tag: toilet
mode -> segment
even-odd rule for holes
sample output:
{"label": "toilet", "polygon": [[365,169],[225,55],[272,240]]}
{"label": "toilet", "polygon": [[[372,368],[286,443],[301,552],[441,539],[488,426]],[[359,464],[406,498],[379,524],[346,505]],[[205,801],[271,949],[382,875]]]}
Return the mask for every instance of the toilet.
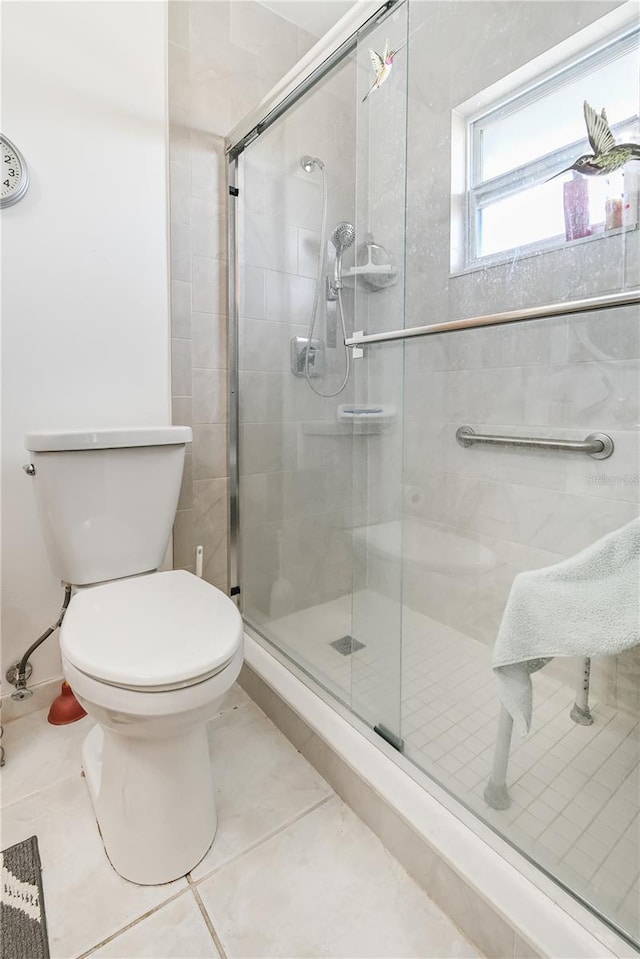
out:
{"label": "toilet", "polygon": [[39,514],[50,563],[57,578],[75,588],[60,631],[63,674],[95,724],[82,746],[82,764],[105,849],[117,873],[138,884],[163,884],[185,875],[203,858],[214,839],[217,823],[206,722],[215,714],[217,701],[235,682],[243,662],[242,621],[234,602],[219,590],[185,570],[158,572],[167,550],[180,490],[186,443],[191,440],[191,429],[178,426],[27,434],[26,440]]}

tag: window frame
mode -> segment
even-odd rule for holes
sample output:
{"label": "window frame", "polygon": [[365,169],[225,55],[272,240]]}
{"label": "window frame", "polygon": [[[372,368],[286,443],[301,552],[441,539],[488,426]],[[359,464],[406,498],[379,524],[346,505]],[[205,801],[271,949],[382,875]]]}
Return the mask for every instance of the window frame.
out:
{"label": "window frame", "polygon": [[[587,136],[492,178],[481,180],[482,158],[482,131],[490,124],[511,115],[600,66],[613,62],[640,45],[640,25],[627,26],[568,59],[554,69],[465,118],[465,135],[467,148],[464,229],[464,265],[462,273],[513,260],[515,251],[522,256],[563,248],[570,244],[587,242],[638,228],[638,218],[636,210],[636,222],[603,234],[599,233],[567,242],[564,233],[486,255],[479,255],[480,215],[485,207],[543,182],[573,162],[577,156],[591,151]],[[638,114],[611,125],[611,129],[616,141],[629,125],[638,122]]]}

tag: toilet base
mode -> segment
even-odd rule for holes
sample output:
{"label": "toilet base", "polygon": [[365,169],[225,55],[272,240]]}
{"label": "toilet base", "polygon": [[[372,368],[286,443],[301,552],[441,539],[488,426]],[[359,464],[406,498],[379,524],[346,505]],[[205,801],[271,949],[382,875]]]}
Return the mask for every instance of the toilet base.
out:
{"label": "toilet base", "polygon": [[87,737],[82,747],[82,763],[95,814],[107,854],[114,868],[123,878],[142,885],[163,884],[184,876],[204,857],[215,837],[217,821],[209,751],[205,723],[199,723],[170,738],[154,739],[125,735],[95,725]]}

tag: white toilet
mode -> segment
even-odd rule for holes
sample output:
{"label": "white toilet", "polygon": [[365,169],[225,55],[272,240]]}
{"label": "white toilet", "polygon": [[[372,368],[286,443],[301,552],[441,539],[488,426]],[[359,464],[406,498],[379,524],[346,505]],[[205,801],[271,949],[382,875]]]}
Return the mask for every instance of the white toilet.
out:
{"label": "white toilet", "polygon": [[76,587],[60,631],[63,672],[80,702],[96,723],[83,745],[83,766],[105,848],[115,869],[125,878],[141,884],[163,884],[184,875],[202,859],[214,839],[217,825],[206,724],[215,712],[217,699],[231,687],[242,666],[242,620],[234,603],[219,590],[186,571],[157,572],[168,544],[179,495],[186,443],[192,439],[187,427],[154,428],[27,434],[26,445],[31,454],[37,502],[51,564],[56,577]]}

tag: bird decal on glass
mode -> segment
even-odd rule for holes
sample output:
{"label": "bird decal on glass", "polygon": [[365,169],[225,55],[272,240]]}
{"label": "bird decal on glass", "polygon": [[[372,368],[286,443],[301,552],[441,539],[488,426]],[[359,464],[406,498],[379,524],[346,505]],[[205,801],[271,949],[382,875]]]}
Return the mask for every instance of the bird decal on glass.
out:
{"label": "bird decal on glass", "polygon": [[388,78],[391,72],[395,58],[400,51],[405,48],[413,35],[422,24],[411,33],[405,42],[400,46],[394,49],[390,49],[388,38],[386,41],[384,50],[382,54],[372,49],[369,50],[371,62],[375,75],[375,80],[371,87],[362,100],[363,104],[373,92],[381,87]]}
{"label": "bird decal on glass", "polygon": [[588,137],[593,153],[581,156],[571,165],[554,176],[559,176],[563,173],[573,170],[588,176],[597,176],[608,175],[619,169],[631,160],[640,160],[640,144],[628,143],[617,144],[610,128],[604,107],[600,114],[584,100],[584,114]]}
{"label": "bird decal on glass", "polygon": [[381,54],[371,48],[369,51],[370,57],[375,76],[375,80],[373,84],[362,100],[363,104],[371,94],[371,93],[380,88],[390,75],[395,57],[398,51],[394,50],[389,50],[389,40],[387,39],[383,53]]}

